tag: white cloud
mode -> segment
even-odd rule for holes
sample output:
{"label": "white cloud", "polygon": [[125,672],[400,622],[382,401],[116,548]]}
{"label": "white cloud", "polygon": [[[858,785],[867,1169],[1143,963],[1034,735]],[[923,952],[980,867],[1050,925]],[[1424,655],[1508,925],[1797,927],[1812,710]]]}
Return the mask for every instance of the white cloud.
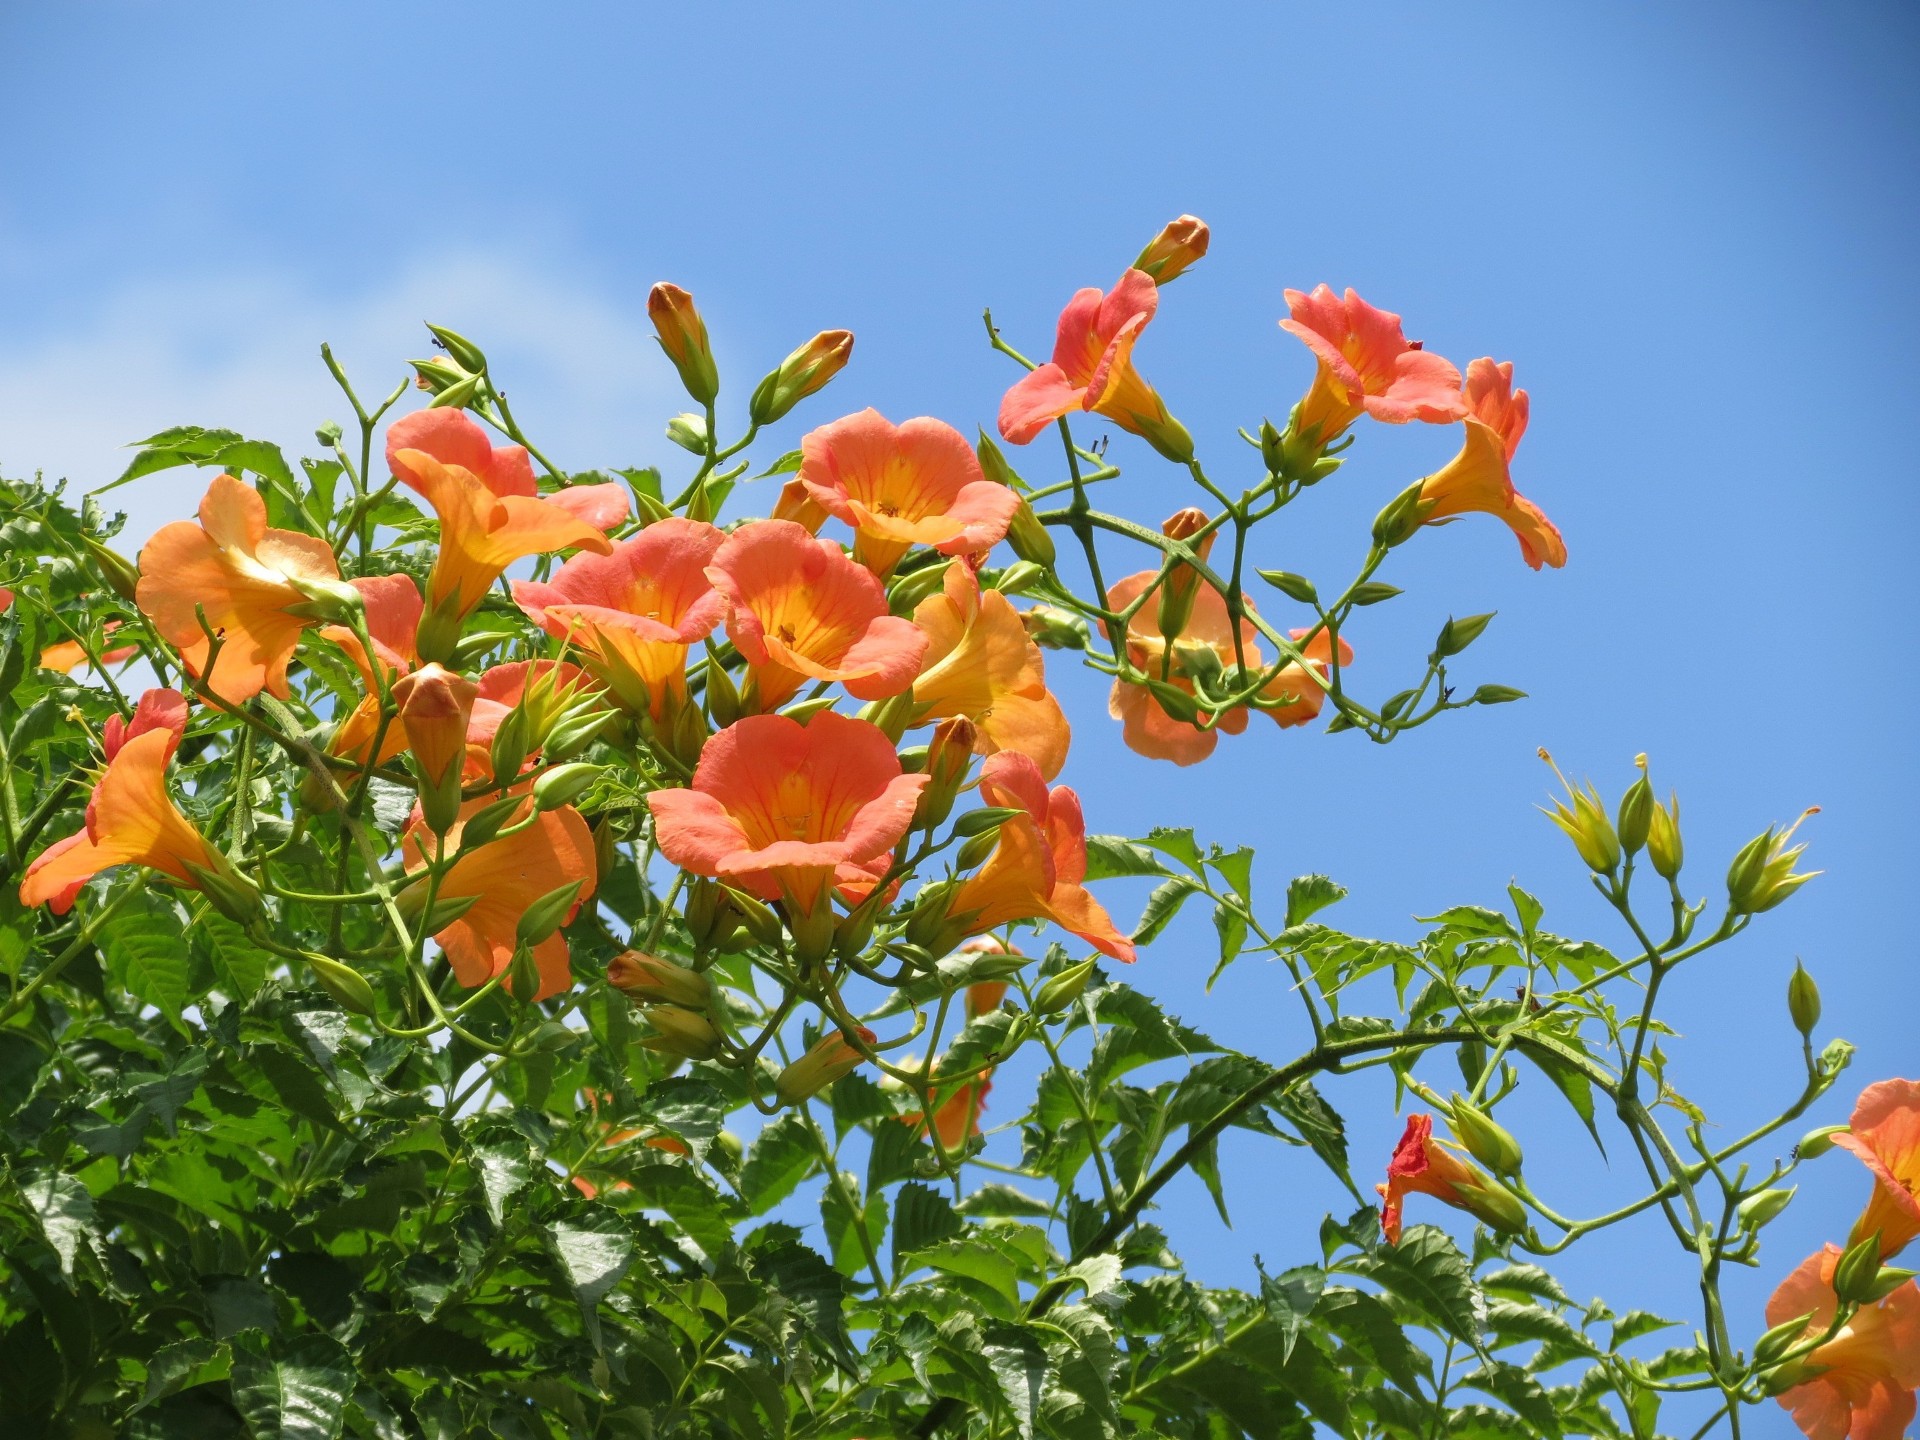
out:
{"label": "white cloud", "polygon": [[[660,425],[685,404],[646,324],[643,296],[608,298],[524,261],[472,254],[410,270],[384,289],[333,293],[275,274],[205,276],[129,287],[76,309],[45,337],[0,337],[0,471],[70,478],[74,490],[95,489],[120,474],[131,455],[123,446],[176,423],[218,426],[279,443],[289,456],[318,453],[312,430],[329,418],[353,431],[351,410],[319,360],[318,345],[326,340],[370,405],[406,376],[405,358],[430,353],[423,320],[446,324],[482,343],[522,425],[554,462],[568,469],[634,463],[661,453]],[[130,515],[123,545],[131,547],[160,524],[190,511],[205,477],[181,470],[146,477],[104,498]],[[411,391],[398,409],[419,404]]]}

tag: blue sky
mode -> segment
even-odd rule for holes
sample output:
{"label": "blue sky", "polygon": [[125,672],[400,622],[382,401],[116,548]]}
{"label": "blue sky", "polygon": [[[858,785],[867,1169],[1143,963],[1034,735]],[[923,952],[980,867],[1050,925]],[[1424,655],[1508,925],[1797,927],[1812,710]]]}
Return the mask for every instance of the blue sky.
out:
{"label": "blue sky", "polygon": [[[818,328],[855,330],[854,365],[789,431],[857,407],[989,422],[1010,371],[983,343],[978,314],[989,303],[1014,344],[1044,352],[1057,308],[1078,285],[1107,285],[1162,221],[1188,210],[1212,223],[1215,253],[1169,291],[1138,356],[1220,475],[1245,474],[1234,426],[1283,417],[1311,374],[1304,350],[1276,329],[1283,286],[1354,285],[1446,356],[1511,358],[1535,405],[1515,479],[1566,532],[1569,568],[1536,576],[1491,520],[1423,534],[1384,573],[1408,595],[1365,616],[1352,680],[1376,700],[1399,688],[1447,613],[1501,612],[1460,675],[1525,687],[1533,700],[1429,728],[1391,747],[1261,725],[1197,771],[1149,764],[1120,748],[1096,678],[1056,664],[1095,830],[1189,822],[1223,843],[1257,843],[1266,880],[1323,869],[1354,892],[1330,920],[1394,936],[1445,903],[1497,900],[1512,877],[1547,900],[1549,927],[1623,944],[1536,806],[1550,785],[1536,745],[1617,793],[1640,750],[1683,799],[1692,892],[1719,894],[1725,858],[1749,835],[1816,802],[1811,860],[1829,872],[1744,940],[1673,981],[1675,1082],[1733,1129],[1798,1087],[1782,989],[1798,953],[1826,991],[1826,1031],[1857,1042],[1859,1080],[1920,1070],[1911,1017],[1920,989],[1903,907],[1916,866],[1914,479],[1916,126],[1919,19],[1900,5],[1422,5],[511,6],[18,4],[0,9],[0,464],[97,485],[119,472],[122,444],[175,421],[229,426],[297,447],[340,407],[314,357],[326,338],[369,390],[392,385],[432,317],[485,342],[527,427],[564,466],[675,462],[659,426],[681,403],[644,324],[646,286],[671,277],[707,311],[734,407],[764,368]],[[1332,1192],[1295,1152],[1228,1155],[1240,1207],[1229,1233],[1194,1185],[1168,1202],[1199,1273],[1223,1282],[1300,1252]],[[1342,580],[1380,503],[1452,453],[1453,432],[1364,430],[1350,466],[1271,527],[1260,562]],[[1203,999],[1210,932],[1197,914],[1128,976],[1225,1039],[1280,1059],[1302,1039],[1279,976],[1250,961]],[[1840,1155],[1811,1168],[1759,1271],[1731,1286],[1748,1314],[1800,1255],[1846,1230],[1866,1178]],[[1652,1225],[1568,1256],[1573,1289],[1685,1314],[1690,1292],[1678,1267],[1640,1265]],[[1626,1187],[1546,1104],[1516,1108],[1537,1180],[1563,1166],[1568,1202]],[[1130,442],[1111,503],[1149,522],[1190,499],[1179,478]],[[1358,1168],[1375,1170],[1397,1130],[1386,1093],[1345,1088]],[[139,532],[190,508],[193,482],[156,476],[126,495]]]}

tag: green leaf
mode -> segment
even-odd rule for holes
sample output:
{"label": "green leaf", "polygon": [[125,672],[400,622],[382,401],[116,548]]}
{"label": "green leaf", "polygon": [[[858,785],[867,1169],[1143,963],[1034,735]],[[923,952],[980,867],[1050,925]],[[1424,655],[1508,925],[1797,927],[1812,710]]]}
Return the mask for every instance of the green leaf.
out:
{"label": "green leaf", "polygon": [[487,1212],[496,1228],[504,1223],[506,1202],[530,1181],[535,1165],[530,1149],[524,1140],[515,1137],[469,1146],[469,1155],[474,1171],[480,1180]]}
{"label": "green leaf", "polygon": [[1317,1155],[1350,1190],[1354,1188],[1350,1173],[1343,1118],[1322,1097],[1310,1081],[1301,1080],[1269,1102],[1270,1108],[1292,1126]]}
{"label": "green leaf", "polygon": [[1531,1434],[1549,1440],[1556,1440],[1562,1432],[1558,1414],[1552,1402],[1535,1378],[1519,1367],[1501,1362],[1490,1362],[1461,1377],[1461,1383],[1492,1395],[1506,1403],[1528,1426]]}
{"label": "green leaf", "polygon": [[788,1225],[772,1224],[754,1231],[742,1242],[741,1251],[754,1277],[772,1286],[804,1320],[810,1334],[842,1367],[852,1370],[856,1362],[843,1313],[848,1282],[819,1255],[799,1241],[799,1232]]}
{"label": "green leaf", "polygon": [[774,477],[781,475],[797,473],[801,467],[803,460],[803,453],[797,449],[783,454],[771,464],[768,468],[752,478],[757,479]]}
{"label": "green leaf", "polygon": [[893,1239],[893,1264],[897,1271],[901,1255],[951,1238],[965,1230],[965,1223],[944,1195],[917,1181],[908,1181],[894,1195]]}
{"label": "green leaf", "polygon": [[1330,1328],[1371,1358],[1395,1385],[1410,1393],[1417,1393],[1419,1379],[1430,1372],[1430,1361],[1408,1338],[1404,1327],[1386,1304],[1377,1297],[1348,1287],[1332,1287],[1326,1291],[1314,1313],[1313,1320]]}
{"label": "green leaf", "polygon": [[1019,1309],[1019,1266],[1001,1249],[978,1237],[952,1239],[902,1256],[900,1274],[904,1276],[922,1267],[931,1268],[947,1276],[965,1283],[960,1288],[1003,1318],[1011,1318]]}
{"label": "green leaf", "polygon": [[1191,828],[1155,827],[1145,838],[1145,842],[1150,846],[1177,859],[1197,873],[1202,872],[1202,855]]}
{"label": "green leaf", "polygon": [[1590,1080],[1573,1063],[1546,1049],[1531,1044],[1515,1047],[1545,1073],[1579,1116],[1603,1156],[1606,1152],[1595,1122],[1595,1104]]}
{"label": "green leaf", "polygon": [[1046,1202],[1003,1183],[994,1182],[983,1185],[963,1199],[956,1209],[960,1215],[987,1218],[1045,1218],[1053,1214],[1053,1207]]}
{"label": "green leaf", "polygon": [[1571,1304],[1570,1297],[1551,1274],[1537,1265],[1522,1263],[1507,1266],[1480,1277],[1480,1285],[1484,1291],[1534,1297],[1563,1305]]}
{"label": "green leaf", "polygon": [[1487,1314],[1488,1329],[1500,1345],[1537,1341],[1578,1354],[1594,1356],[1600,1352],[1585,1335],[1565,1318],[1536,1305],[1497,1299],[1489,1302]]}
{"label": "green leaf", "polygon": [[338,1440],[343,1431],[347,1404],[357,1382],[352,1359],[338,1342],[326,1336],[310,1335],[297,1340],[276,1356],[264,1335],[249,1330],[231,1339],[231,1386],[234,1403],[255,1440]]}
{"label": "green leaf", "polygon": [[791,1194],[820,1164],[818,1149],[804,1117],[791,1111],[768,1123],[749,1148],[741,1176],[741,1192],[754,1216],[764,1214]]}
{"label": "green leaf", "polygon": [[208,965],[218,984],[230,997],[243,1002],[250,1001],[259,991],[276,962],[272,956],[249,939],[237,924],[209,908],[200,908],[187,932],[191,944],[201,959]]}
{"label": "green leaf", "polygon": [[153,896],[143,904],[120,910],[101,929],[97,942],[113,982],[143,1004],[153,1005],[177,1025],[185,1008],[204,994],[175,906]]}
{"label": "green leaf", "polygon": [[1291,1268],[1278,1276],[1268,1276],[1261,1270],[1261,1300],[1269,1316],[1282,1333],[1281,1361],[1285,1363],[1309,1317],[1321,1299],[1326,1279],[1324,1271],[1314,1265]]}
{"label": "green leaf", "polygon": [[1046,1350],[1034,1332],[1022,1326],[996,1324],[986,1332],[983,1349],[1022,1440],[1031,1440],[1045,1394],[1049,1364]]}
{"label": "green leaf", "polygon": [[1138,842],[1120,836],[1093,834],[1086,836],[1087,858],[1086,880],[1093,880],[1133,876],[1168,875],[1174,872],[1149,849]]}
{"label": "green leaf", "polygon": [[1150,944],[1173,920],[1188,898],[1200,890],[1196,880],[1176,876],[1165,881],[1152,892],[1132,935],[1135,945]]}
{"label": "green leaf", "polygon": [[1286,907],[1286,928],[1304,923],[1315,914],[1343,899],[1348,891],[1325,875],[1312,874],[1295,878],[1289,883]]}
{"label": "green leaf", "polygon": [[618,1283],[633,1260],[635,1251],[632,1237],[616,1218],[595,1214],[589,1223],[560,1222],[550,1226],[545,1233],[576,1300],[595,1350],[600,1348],[601,1330],[598,1312],[599,1303]]}
{"label": "green leaf", "polygon": [[1646,1311],[1633,1310],[1618,1318],[1612,1325],[1611,1348],[1617,1351],[1623,1344],[1667,1328],[1671,1328],[1678,1323]]}
{"label": "green leaf", "polygon": [[1432,1319],[1439,1327],[1467,1344],[1477,1346],[1485,1324],[1486,1303],[1472,1277],[1467,1259],[1445,1232],[1429,1224],[1407,1228],[1398,1244],[1341,1262],[1340,1267],[1367,1276]]}
{"label": "green leaf", "polygon": [[876,1190],[861,1198],[858,1176],[842,1171],[839,1186],[829,1184],[821,1189],[819,1199],[823,1225],[835,1265],[843,1274],[856,1275],[866,1271],[869,1247],[876,1256],[881,1252],[889,1220],[886,1192]]}
{"label": "green leaf", "polygon": [[1255,855],[1253,848],[1244,846],[1232,851],[1216,851],[1208,856],[1208,862],[1228,883],[1233,892],[1243,901],[1251,905],[1251,870]]}
{"label": "green leaf", "polygon": [[95,1210],[92,1196],[84,1184],[72,1176],[57,1172],[48,1172],[33,1176],[22,1177],[19,1186],[21,1194],[38,1221],[43,1235],[58,1255],[63,1275],[72,1278],[77,1257],[84,1251],[91,1252],[95,1241]]}

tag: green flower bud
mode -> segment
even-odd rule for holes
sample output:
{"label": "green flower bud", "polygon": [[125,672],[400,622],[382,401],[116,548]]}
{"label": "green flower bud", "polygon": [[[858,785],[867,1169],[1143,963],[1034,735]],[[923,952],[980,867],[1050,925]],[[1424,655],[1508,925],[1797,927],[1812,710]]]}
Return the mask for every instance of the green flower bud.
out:
{"label": "green flower bud", "polygon": [[522,943],[517,946],[510,963],[505,989],[518,1001],[529,1004],[538,994],[541,986],[541,977],[537,963],[528,944]]}
{"label": "green flower bud", "polygon": [[585,881],[576,880],[555,888],[534,901],[523,914],[516,929],[516,941],[521,946],[530,947],[538,944],[550,936],[562,925],[573,908]]}
{"label": "green flower bud", "polygon": [[756,387],[749,400],[749,416],[754,425],[763,426],[779,420],[801,400],[823,388],[850,360],[854,337],[849,331],[839,330],[823,332],[792,353]]}
{"label": "green flower bud", "polygon": [[1630,858],[1646,845],[1650,831],[1652,811],[1655,807],[1654,796],[1645,770],[1646,756],[1637,756],[1637,762],[1642,768],[1642,775],[1625,791],[1616,814],[1616,828],[1623,851]]}
{"label": "green flower bud", "polygon": [[669,420],[665,428],[666,437],[680,447],[697,455],[705,455],[708,438],[704,416],[688,412],[676,415]]}
{"label": "green flower bud", "polygon": [[453,362],[470,374],[477,375],[484,374],[487,369],[487,360],[482,350],[472,342],[450,329],[429,323],[427,327],[444,348]]}
{"label": "green flower bud", "polygon": [[710,1059],[720,1051],[723,1041],[721,1034],[704,1015],[694,1010],[671,1005],[647,1007],[643,1014],[654,1032],[640,1041],[642,1046],[660,1053],[696,1061]]}
{"label": "green flower bud", "polygon": [[1656,803],[1650,815],[1647,845],[1649,858],[1658,874],[1670,881],[1676,877],[1683,865],[1684,847],[1679,824],[1680,807],[1676,794],[1670,794],[1669,802],[1663,806]]}
{"label": "green flower bud", "polygon": [[1817,984],[1797,959],[1795,969],[1789,980],[1787,995],[1790,1016],[1796,1028],[1809,1040],[1821,1016],[1821,998]]}
{"label": "green flower bud", "polygon": [[1449,1108],[1454,1133],[1470,1153],[1499,1175],[1517,1175],[1523,1163],[1523,1152],[1518,1142],[1485,1111],[1456,1094]]}
{"label": "green flower bud", "polygon": [[967,840],[956,853],[955,863],[957,868],[963,871],[975,869],[986,862],[998,846],[1000,832],[996,829],[973,837]]}
{"label": "green flower bud", "polygon": [[533,783],[532,794],[535,806],[539,811],[550,811],[571,803],[586,791],[605,771],[605,767],[583,762],[575,762],[548,769]]}
{"label": "green flower bud", "polygon": [[1877,1232],[1851,1245],[1842,1255],[1835,1268],[1832,1283],[1835,1294],[1842,1301],[1857,1304],[1869,1303],[1879,1280],[1880,1268],[1880,1240]]}
{"label": "green flower bud", "polygon": [[1085,650],[1090,640],[1090,628],[1085,620],[1069,611],[1050,605],[1037,605],[1021,616],[1023,625],[1031,638],[1043,648],[1058,650]]}
{"label": "green flower bud", "polygon": [[[821,1037],[802,1058],[784,1068],[776,1080],[776,1091],[780,1099],[789,1104],[797,1104],[843,1078],[862,1063],[865,1057],[837,1030]],[[875,1038],[873,1031],[857,1026],[857,1032],[866,1045],[871,1046]]]}
{"label": "green flower bud", "polygon": [[1034,997],[1034,1010],[1037,1015],[1048,1016],[1058,1014],[1076,1002],[1084,991],[1097,965],[1097,960],[1089,959],[1057,974],[1045,981]]}
{"label": "green flower bud", "polygon": [[1757,1232],[1780,1215],[1790,1203],[1797,1191],[1797,1187],[1763,1189],[1748,1196],[1736,1207],[1736,1221],[1740,1228]]}
{"label": "green flower bud", "polygon": [[1754,1344],[1751,1352],[1756,1367],[1772,1365],[1803,1338],[1815,1312],[1811,1310],[1768,1329]]}
{"label": "green flower bud", "polygon": [[710,656],[706,666],[705,699],[709,713],[717,726],[723,728],[734,723],[741,715],[740,693],[729,671],[717,658]]}
{"label": "green flower bud", "polygon": [[997,831],[1006,821],[1026,812],[1017,807],[990,807],[977,808],[966,812],[955,819],[952,826],[953,834],[960,837],[972,837]]}
{"label": "green flower bud", "polygon": [[1837,1135],[1850,1133],[1850,1126],[1843,1123],[1816,1128],[1806,1133],[1796,1145],[1794,1153],[1799,1160],[1810,1160],[1820,1157],[1833,1148],[1833,1138]]}
{"label": "green flower bud", "polygon": [[1868,1291],[1865,1303],[1874,1305],[1914,1279],[1918,1272],[1912,1269],[1888,1266],[1882,1266]]}
{"label": "green flower bud", "polygon": [[691,970],[668,957],[629,950],[615,957],[607,966],[608,983],[636,1002],[675,1005],[691,1009],[704,1009],[711,997],[711,982],[704,974]]}
{"label": "green flower bud", "polygon": [[1421,498],[1422,482],[1416,481],[1393,500],[1377,515],[1372,528],[1372,539],[1375,546],[1382,549],[1394,548],[1412,536],[1421,524]]}
{"label": "green flower bud", "polygon": [[1756,914],[1772,909],[1819,872],[1794,873],[1793,866],[1806,848],[1804,844],[1788,848],[1788,843],[1799,824],[1819,810],[1812,806],[1783,833],[1771,827],[1742,848],[1730,866],[1727,879],[1729,908],[1736,914]]}
{"label": "green flower bud", "polygon": [[343,963],[313,952],[306,952],[305,957],[318,983],[345,1011],[373,1018],[377,1013],[376,997],[370,984],[358,971]]}

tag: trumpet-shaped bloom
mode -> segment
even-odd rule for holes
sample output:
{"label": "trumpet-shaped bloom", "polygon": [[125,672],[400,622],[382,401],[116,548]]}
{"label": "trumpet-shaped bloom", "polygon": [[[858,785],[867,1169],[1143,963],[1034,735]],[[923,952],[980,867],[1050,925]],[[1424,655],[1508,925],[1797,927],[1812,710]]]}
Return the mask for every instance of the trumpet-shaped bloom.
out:
{"label": "trumpet-shaped bloom", "polygon": [[[1168,640],[1159,631],[1158,613],[1153,605],[1143,605],[1130,620],[1126,642],[1131,665],[1158,679],[1165,670],[1165,682],[1192,696],[1196,685],[1182,670],[1196,647],[1211,652],[1221,667],[1231,670],[1236,660],[1231,617],[1220,593],[1203,584],[1195,589],[1183,629],[1173,640],[1174,664],[1165,665]],[[1248,706],[1236,706],[1222,713],[1215,724],[1203,730],[1169,712],[1149,687],[1136,681],[1116,679],[1110,695],[1110,714],[1123,722],[1123,742],[1137,753],[1186,767],[1212,755],[1220,732],[1238,735],[1246,728]],[[1328,675],[1335,649],[1323,627],[1314,633],[1299,628],[1289,632],[1295,641],[1304,640],[1305,667],[1297,661],[1284,667],[1263,687],[1262,696],[1275,704],[1262,708],[1282,729],[1309,723],[1322,711],[1326,693],[1314,677]],[[1116,610],[1130,605],[1157,579],[1157,572],[1147,571],[1125,577],[1111,587],[1108,598]],[[1265,664],[1255,627],[1243,617],[1240,628],[1241,650],[1250,672]],[[1339,645],[1339,664],[1351,665],[1353,652],[1343,637]]]}
{"label": "trumpet-shaped bloom", "polygon": [[995,849],[983,867],[956,888],[948,910],[951,923],[979,933],[1021,919],[1045,919],[1074,934],[1110,957],[1132,963],[1136,948],[1084,886],[1086,870],[1085,825],[1078,796],[1070,787],[1058,786],[1049,791],[1036,762],[1020,752],[1003,751],[989,757],[983,766],[979,791],[986,804],[1021,810],[1002,824]]}
{"label": "trumpet-shaped bloom", "polygon": [[1526,563],[1533,569],[1564,566],[1567,552],[1559,531],[1537,506],[1515,491],[1508,468],[1528,421],[1528,392],[1512,388],[1512,364],[1481,357],[1469,363],[1466,394],[1471,408],[1465,423],[1466,434],[1462,450],[1446,467],[1421,482],[1419,510],[1421,523],[1440,523],[1466,513],[1487,513],[1505,522],[1517,537]]}
{"label": "trumpet-shaped bloom", "polygon": [[1858,1099],[1851,1118],[1849,1133],[1834,1136],[1834,1143],[1856,1155],[1871,1170],[1875,1185],[1867,1206],[1851,1233],[1853,1243],[1878,1233],[1882,1262],[1897,1254],[1920,1233],[1920,1081],[1891,1079],[1868,1086]]}
{"label": "trumpet-shaped bloom", "polygon": [[1400,316],[1371,306],[1349,288],[1341,298],[1323,283],[1310,293],[1289,289],[1284,292],[1291,313],[1279,326],[1306,343],[1318,362],[1315,378],[1301,406],[1296,424],[1303,435],[1312,430],[1322,446],[1343,433],[1363,412],[1388,423],[1449,423],[1467,414],[1459,371],[1448,361],[1405,339]]}
{"label": "trumpet-shaped bloom", "polygon": [[[338,583],[338,570],[331,548],[319,538],[267,526],[265,502],[250,486],[225,473],[214,479],[200,503],[197,522],[177,521],[159,529],[141,551],[136,601],[158,631],[178,650],[189,669],[221,697],[235,704],[251,699],[264,688],[279,699],[290,698],[286,671],[302,631],[316,623],[302,582]],[[221,643],[210,673],[206,673],[211,646],[196,614],[197,606]]]}
{"label": "trumpet-shaped bloom", "polygon": [[1387,1242],[1397,1245],[1402,1233],[1404,1199],[1410,1193],[1426,1194],[1472,1214],[1497,1230],[1517,1231],[1525,1227],[1525,1213],[1516,1198],[1493,1183],[1475,1167],[1459,1159],[1433,1140],[1431,1115],[1410,1115],[1404,1133],[1389,1163],[1387,1183],[1375,1187],[1382,1198],[1381,1223]]}
{"label": "trumpet-shaped bloom", "polygon": [[708,577],[708,568],[726,537],[711,524],[674,517],[658,520],[605,555],[581,554],[564,563],[549,582],[515,581],[514,601],[550,634],[570,638],[595,673],[633,710],[647,709],[659,721],[686,695],[685,671],[689,646],[707,637],[725,613],[725,602]]}
{"label": "trumpet-shaped bloom", "polygon": [[186,702],[177,691],[156,689],[143,695],[130,722],[112,716],[102,734],[108,762],[88,804],[84,829],[51,845],[27,867],[20,890],[21,903],[29,907],[50,902],[56,913],[66,913],[85,882],[99,872],[125,863],[149,867],[188,888],[200,888],[192,867],[210,871],[219,868],[219,856],[169,798],[164,771],[185,732]]}
{"label": "trumpet-shaped bloom", "polygon": [[[366,694],[335,730],[328,743],[329,753],[365,764],[374,738],[380,731],[380,690],[383,677],[388,684],[408,674],[418,662],[415,641],[423,606],[418,589],[410,575],[362,577],[350,582],[363,598],[367,631],[374,648],[370,656],[353,629],[338,625],[325,626],[320,633],[343,650],[359,672]],[[381,738],[380,751],[372,763],[380,765],[405,750],[407,743],[403,726],[390,722]]]}
{"label": "trumpet-shaped bloom", "polygon": [[913,544],[922,544],[949,555],[983,555],[1004,537],[1020,498],[1010,489],[985,478],[972,448],[958,430],[936,418],[920,417],[895,426],[871,408],[808,433],[802,440],[802,463],[797,478],[820,508],[855,529],[854,558],[884,579]]}
{"label": "trumpet-shaped bloom", "polygon": [[903,774],[891,741],[876,726],[830,712],[817,713],[806,724],[778,715],[749,716],[719,732],[705,745],[689,789],[656,790],[648,796],[660,850],[676,865],[695,874],[723,878],[764,899],[782,899],[802,914],[813,911],[834,882],[870,887],[874,879],[870,866],[892,850],[909,826],[926,775]]}
{"label": "trumpet-shaped bloom", "polygon": [[[1861,1307],[1837,1333],[1797,1364],[1808,1374],[1804,1381],[1777,1397],[1809,1440],[1901,1440],[1916,1415],[1915,1387],[1920,1385],[1920,1290],[1910,1281],[1877,1303]],[[1823,1334],[1834,1317],[1837,1301],[1831,1282],[1843,1251],[1832,1244],[1806,1259],[1783,1281],[1767,1304],[1766,1317],[1770,1328],[1810,1313],[1806,1334]]]}
{"label": "trumpet-shaped bloom", "polygon": [[[944,1152],[958,1151],[972,1137],[981,1133],[980,1118],[986,1107],[986,1097],[992,1089],[991,1070],[964,1081],[936,1104],[933,1113],[932,1130]],[[916,1134],[926,1129],[924,1112],[914,1111],[899,1116],[903,1122],[915,1127]]]}
{"label": "trumpet-shaped bloom", "polygon": [[1101,414],[1127,430],[1150,438],[1176,426],[1156,390],[1136,372],[1131,359],[1133,348],[1158,307],[1158,286],[1144,271],[1129,268],[1109,293],[1090,286],[1077,292],[1060,315],[1052,361],[1033,369],[1005,393],[997,420],[1001,434],[1009,443],[1025,444],[1062,416],[1082,410]]}
{"label": "trumpet-shaped bloom", "polygon": [[[540,813],[529,829],[487,842],[460,858],[442,879],[437,896],[443,901],[475,896],[474,906],[434,935],[461,984],[472,989],[511,966],[521,918],[535,902],[562,887],[579,881],[581,887],[564,925],[594,890],[597,872],[592,836],[583,818],[571,805]],[[535,1000],[560,993],[571,985],[570,952],[564,936],[557,930],[531,948],[541,980]],[[417,815],[402,841],[409,870],[421,867],[433,853],[431,834]],[[462,806],[461,823],[491,802],[493,797],[480,797]],[[457,823],[444,838],[448,854],[459,846],[461,826]],[[511,825],[526,819],[531,800],[511,817]]]}
{"label": "trumpet-shaped bloom", "polygon": [[528,451],[519,445],[493,447],[483,427],[460,409],[442,408],[417,411],[394,422],[387,433],[386,454],[391,473],[429,499],[431,479],[405,458],[405,450],[421,451],[446,466],[465,470],[497,497],[537,498],[604,532],[626,520],[631,510],[625,490],[616,483],[570,486],[540,497]]}
{"label": "trumpet-shaped bloom", "polygon": [[1032,757],[1045,779],[1052,780],[1065,764],[1070,738],[1070,726],[1057,700],[1046,688],[1043,654],[1004,595],[996,591],[982,591],[970,566],[961,561],[947,567],[942,590],[919,603],[912,619],[929,640],[925,664],[912,686],[920,724],[962,715],[976,725],[975,752],[987,755],[1006,749]]}
{"label": "trumpet-shaped bloom", "polygon": [[706,574],[726,603],[727,633],[746,660],[760,709],[772,709],[788,700],[807,679],[841,682],[856,699],[885,699],[907,688],[919,671],[928,639],[911,621],[890,615],[880,582],[831,541],[818,540],[794,522],[766,520],[743,525],[719,547]]}

